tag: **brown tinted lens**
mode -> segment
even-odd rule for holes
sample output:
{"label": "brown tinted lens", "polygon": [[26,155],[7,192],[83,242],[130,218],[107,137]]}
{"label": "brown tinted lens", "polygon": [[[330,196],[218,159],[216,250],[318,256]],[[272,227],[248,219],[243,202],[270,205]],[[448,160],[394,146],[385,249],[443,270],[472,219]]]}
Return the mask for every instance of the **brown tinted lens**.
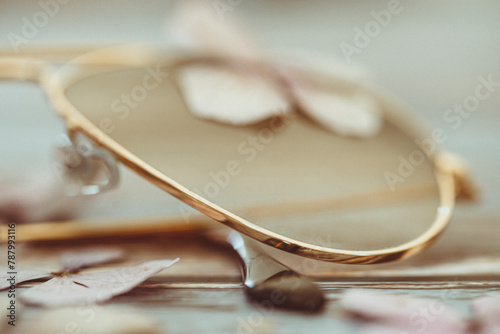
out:
{"label": "brown tinted lens", "polygon": [[[412,139],[393,124],[386,122],[379,134],[371,139],[356,139],[337,136],[301,116],[269,120],[253,126],[235,127],[197,119],[186,108],[178,91],[173,70],[166,67],[158,68],[152,66],[141,68],[124,68],[117,70],[106,70],[75,82],[66,89],[66,96],[77,109],[103,132],[133,154],[174,180],[224,208],[254,223],[285,236],[316,245],[351,250],[374,250],[402,244],[418,237],[433,224],[439,204],[438,190],[431,163],[425,158]],[[171,202],[170,212],[179,212],[179,205]]]}

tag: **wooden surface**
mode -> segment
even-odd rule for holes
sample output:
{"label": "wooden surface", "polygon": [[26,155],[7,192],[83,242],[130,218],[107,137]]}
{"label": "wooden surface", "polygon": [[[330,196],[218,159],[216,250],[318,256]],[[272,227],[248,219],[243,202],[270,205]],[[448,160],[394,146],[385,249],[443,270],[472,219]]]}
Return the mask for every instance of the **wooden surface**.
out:
{"label": "wooden surface", "polygon": [[[369,70],[380,85],[391,90],[415,108],[432,129],[442,128],[447,136],[445,147],[463,156],[469,161],[473,177],[481,193],[476,203],[459,203],[449,227],[430,249],[410,259],[387,264],[370,266],[331,265],[327,273],[314,276],[327,295],[328,302],[322,314],[310,315],[258,308],[246,301],[241,285],[239,262],[227,248],[216,246],[197,237],[159,237],[152,239],[135,238],[116,242],[127,249],[132,264],[145,259],[182,257],[178,264],[151,279],[130,294],[119,297],[103,306],[87,308],[96,314],[96,323],[113,321],[113,312],[136,315],[137,319],[144,318],[166,333],[253,333],[354,332],[358,324],[347,318],[338,304],[338,299],[348,289],[357,288],[415,296],[427,296],[440,300],[449,291],[457,292],[445,302],[468,316],[468,301],[480,296],[500,293],[500,87],[455,128],[444,119],[445,112],[471,95],[479,84],[478,77],[490,75],[500,82],[500,36],[499,5],[494,1],[483,1],[479,3],[435,2],[402,2],[404,10],[352,60]],[[249,26],[269,47],[305,49],[345,60],[339,47],[342,42],[352,42],[356,26],[362,27],[371,20],[370,11],[386,8],[386,2],[314,2],[290,1],[285,5],[281,2],[244,2],[228,14],[244,16]],[[126,41],[131,39],[167,43],[171,40],[160,30],[172,7],[169,3],[152,2],[145,6],[136,3],[88,1],[68,4],[30,43],[75,43],[98,40]],[[22,177],[24,173],[50,171],[48,148],[61,128],[37,88],[16,83],[0,83],[0,95],[3,105],[0,115],[0,170],[3,178]],[[145,213],[156,215],[162,213],[162,205],[172,205],[161,192],[143,184],[135,175],[125,172],[122,190],[105,195],[82,214],[87,217],[133,216]],[[15,333],[33,333],[43,321],[48,327],[41,332],[62,333],[69,320],[84,324],[86,319],[69,309],[67,314],[23,306]],[[20,31],[23,16],[31,17],[39,8],[37,3],[12,2],[0,4],[0,44],[9,47],[7,33]],[[20,263],[56,270],[58,253],[70,245],[62,243],[39,243],[25,246],[19,254]],[[71,247],[111,242],[107,241],[71,243]],[[36,283],[21,285],[21,291]]]}
{"label": "wooden surface", "polygon": [[[146,260],[181,257],[181,262],[153,277],[132,292],[118,297],[103,305],[85,305],[80,307],[49,310],[24,306],[18,314],[18,325],[13,333],[32,333],[42,320],[47,333],[63,333],[68,322],[76,323],[85,334],[89,324],[89,313],[95,314],[90,323],[98,323],[100,328],[115,321],[114,312],[132,313],[138,320],[146,319],[151,327],[165,333],[301,333],[307,331],[323,332],[333,328],[338,332],[351,332],[356,330],[358,323],[348,318],[338,301],[346,291],[353,289],[365,289],[381,294],[396,294],[431,298],[440,301],[462,313],[465,317],[470,316],[469,301],[482,296],[500,294],[499,262],[485,262],[472,256],[462,261],[447,261],[443,254],[434,260],[434,255],[439,254],[439,242],[434,248],[415,258],[404,262],[366,267],[338,266],[338,271],[332,276],[315,278],[327,297],[326,307],[318,314],[300,313],[260,307],[246,298],[241,284],[240,263],[228,248],[193,235],[172,237],[167,236],[127,239],[84,240],[77,242],[58,242],[25,244],[18,253],[18,266],[55,270],[59,268],[58,258],[62,251],[91,246],[113,246],[125,249],[127,253],[127,261],[86,270],[91,271],[138,263]],[[23,283],[18,289],[18,294],[42,281]],[[448,247],[456,247],[451,241]]]}

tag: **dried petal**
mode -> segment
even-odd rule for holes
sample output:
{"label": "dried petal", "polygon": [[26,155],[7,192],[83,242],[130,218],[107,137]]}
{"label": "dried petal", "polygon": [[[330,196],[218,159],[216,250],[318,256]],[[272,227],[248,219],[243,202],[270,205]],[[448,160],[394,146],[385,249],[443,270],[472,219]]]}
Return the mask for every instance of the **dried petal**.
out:
{"label": "dried petal", "polygon": [[121,268],[103,272],[91,274],[75,274],[64,277],[55,277],[47,282],[41,284],[28,290],[19,296],[27,304],[49,307],[57,307],[73,305],[83,305],[91,303],[98,303],[106,301],[117,295],[125,293],[131,290],[153,275],[178,262],[179,258],[172,260],[162,260],[150,261],[139,265]]}
{"label": "dried petal", "polygon": [[179,258],[172,260],[160,260],[150,261],[139,265],[120,268],[109,271],[97,273],[81,275],[69,275],[68,277],[76,282],[84,285],[92,289],[100,289],[112,292],[113,295],[121,294],[129,291],[150,277],[171,266],[179,261]]}
{"label": "dried petal", "polygon": [[495,296],[489,296],[483,297],[476,299],[471,302],[471,308],[475,316],[475,320],[480,329],[480,333],[485,334],[491,334],[500,333],[500,294]]}
{"label": "dried petal", "polygon": [[123,259],[124,255],[124,251],[120,249],[106,248],[88,248],[77,251],[72,251],[66,252],[61,255],[61,262],[62,266],[65,271],[73,271],[91,266],[103,264],[112,262],[118,260]]}
{"label": "dried petal", "polygon": [[379,112],[379,108],[374,100],[368,96],[363,94],[357,93],[350,95],[341,95],[334,92],[320,89],[313,87],[295,86],[293,90],[295,96],[302,110],[313,119],[328,129],[341,135],[349,136],[368,137],[375,135],[380,129],[383,120]]}
{"label": "dried petal", "polygon": [[466,322],[460,314],[440,301],[431,299],[410,297],[398,295],[387,295],[377,294],[361,291],[351,290],[342,297],[340,302],[342,306],[351,316],[369,321],[371,325],[383,326],[390,328],[394,328],[411,333],[465,333],[467,328]]}
{"label": "dried petal", "polygon": [[188,107],[193,114],[201,118],[234,125],[243,125],[255,123],[274,116],[283,115],[289,111],[289,104],[287,98],[281,94],[274,82],[262,76],[255,76],[248,72],[238,71],[237,69],[198,65],[183,68],[178,75],[180,87]]}
{"label": "dried petal", "polygon": [[10,289],[11,285],[11,281],[8,280],[13,276],[15,276],[15,285],[27,281],[42,278],[46,278],[51,277],[51,274],[47,271],[28,268],[15,268],[16,275],[9,274],[7,273],[12,272],[8,267],[4,266],[0,266],[0,290]]}
{"label": "dried petal", "polygon": [[[294,71],[289,71],[277,62],[273,65],[261,50],[243,31],[237,24],[215,18],[215,11],[203,3],[182,3],[180,10],[176,13],[172,31],[176,34],[183,33],[182,41],[191,41],[199,51],[229,59],[234,62],[246,63],[255,61],[272,64],[276,75],[293,87],[293,92],[300,106],[310,117],[327,128],[341,135],[364,137],[370,137],[377,133],[383,123],[377,105],[373,99],[360,93],[345,96],[300,84],[305,80]],[[242,84],[242,78],[232,73],[223,75],[215,73],[197,73],[182,79],[187,103],[193,113],[203,118],[210,119],[230,124],[247,124],[264,119],[266,115],[278,112],[271,103],[267,95],[264,99],[254,100],[252,96],[263,96],[253,91],[257,88],[246,89],[249,83]],[[335,77],[348,78],[350,82],[358,75],[351,75],[351,70],[344,67],[331,66],[332,62],[323,62],[325,67],[321,72],[327,71],[332,67]],[[259,88],[270,91],[266,84]],[[270,93],[275,94],[276,88],[271,88]],[[230,87],[229,93],[225,89],[226,85]],[[235,84],[241,89],[234,89]],[[249,86],[256,86],[251,82]],[[250,105],[240,101],[252,103]],[[283,106],[280,100],[279,107]]]}

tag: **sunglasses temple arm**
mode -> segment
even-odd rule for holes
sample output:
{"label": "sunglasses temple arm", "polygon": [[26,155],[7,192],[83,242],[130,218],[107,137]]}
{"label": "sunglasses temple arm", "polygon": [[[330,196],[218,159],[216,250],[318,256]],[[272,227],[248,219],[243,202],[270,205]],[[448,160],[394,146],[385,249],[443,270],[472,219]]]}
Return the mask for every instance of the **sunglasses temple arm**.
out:
{"label": "sunglasses temple arm", "polygon": [[0,57],[0,80],[6,80],[29,81],[40,83],[42,88],[53,73],[51,66],[46,62],[40,59],[34,58],[12,57]]}
{"label": "sunglasses temple arm", "polygon": [[76,46],[66,46],[62,47],[50,46],[44,46],[28,48],[16,53],[12,49],[6,48],[0,48],[0,58],[34,58],[53,63],[64,63],[84,54],[89,53],[96,50],[113,46],[114,45],[98,45]]}
{"label": "sunglasses temple arm", "polygon": [[0,48],[0,80],[8,80],[29,81],[38,82],[44,89],[49,78],[54,74],[54,65],[65,63],[77,57],[90,52],[103,48],[103,46],[95,45],[89,45],[80,47],[75,46],[59,47],[50,46],[42,47],[35,47],[24,50],[21,52],[15,52],[11,49],[7,48]]}
{"label": "sunglasses temple arm", "polygon": [[[45,241],[68,240],[98,238],[115,237],[122,237],[166,233],[174,233],[185,234],[200,233],[210,229],[218,228],[220,225],[208,218],[201,216],[197,219],[191,218],[188,223],[181,216],[168,218],[164,217],[141,218],[100,221],[93,220],[55,221],[40,222],[23,224],[16,225],[16,241]],[[8,239],[8,226],[3,224],[0,228],[0,243],[5,243]]]}

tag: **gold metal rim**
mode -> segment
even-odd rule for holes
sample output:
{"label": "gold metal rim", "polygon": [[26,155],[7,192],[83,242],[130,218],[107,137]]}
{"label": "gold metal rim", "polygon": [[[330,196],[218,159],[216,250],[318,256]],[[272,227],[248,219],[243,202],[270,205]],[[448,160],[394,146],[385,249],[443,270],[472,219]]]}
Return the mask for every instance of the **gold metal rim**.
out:
{"label": "gold metal rim", "polygon": [[[68,82],[63,80],[59,75],[53,75],[50,80],[40,80],[56,110],[65,120],[69,133],[81,132],[110,152],[123,164],[148,181],[211,218],[237,231],[274,248],[305,257],[330,262],[356,264],[370,264],[391,261],[407,257],[416,254],[426,247],[443,231],[451,217],[455,196],[455,189],[453,175],[449,170],[443,169],[437,161],[438,153],[428,157],[435,164],[435,175],[438,186],[440,201],[435,220],[429,229],[419,237],[399,246],[369,251],[353,251],[322,247],[298,241],[258,226],[230,212],[188,189],[152,167],[127,150],[116,142],[88,120],[69,102],[64,93]],[[84,58],[86,64],[111,64],[148,65],[156,51],[144,51],[144,47],[131,46],[121,47],[99,51],[93,56]],[[406,111],[406,107],[379,89],[371,88],[373,94],[390,105],[395,105],[400,109]],[[24,66],[11,63],[10,70],[15,72],[12,66]],[[78,63],[78,57],[74,62]]]}

